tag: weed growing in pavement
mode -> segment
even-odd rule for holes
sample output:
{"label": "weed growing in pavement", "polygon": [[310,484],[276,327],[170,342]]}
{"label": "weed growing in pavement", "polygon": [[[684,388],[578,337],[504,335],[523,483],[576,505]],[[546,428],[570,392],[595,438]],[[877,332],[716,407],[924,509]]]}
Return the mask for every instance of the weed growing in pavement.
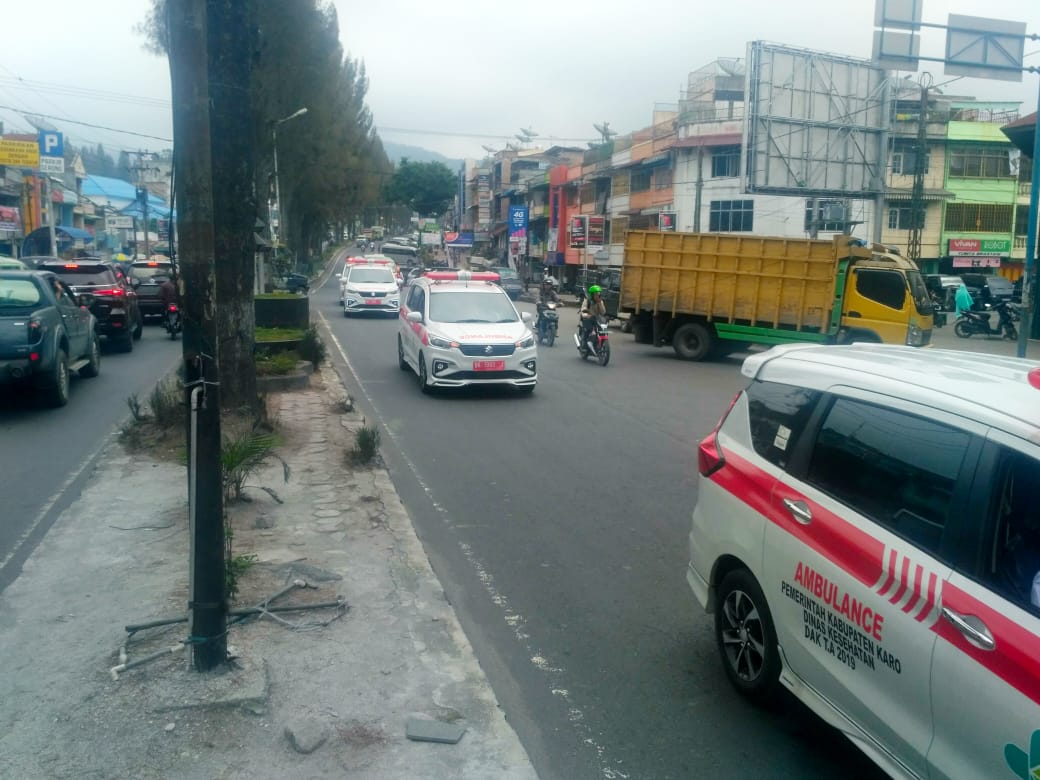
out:
{"label": "weed growing in pavement", "polygon": [[257,560],[257,555],[253,554],[230,554],[230,540],[228,543],[229,553],[226,559],[226,570],[225,568],[227,599],[233,599],[237,596],[239,588],[238,585],[240,578],[254,566]]}
{"label": "weed growing in pavement", "polygon": [[380,445],[380,434],[378,429],[363,422],[362,426],[355,432],[355,443],[348,453],[348,461],[355,466],[370,464],[377,455]]}
{"label": "weed growing in pavement", "polygon": [[255,487],[265,491],[281,504],[280,499],[272,488],[265,486],[247,485],[245,481],[272,459],[279,461],[283,468],[283,480],[288,483],[291,473],[290,467],[274,450],[280,440],[273,434],[257,430],[255,426],[245,431],[234,431],[223,436],[221,451],[222,480],[225,505],[234,500],[246,500],[243,494],[246,487]]}
{"label": "weed growing in pavement", "polygon": [[311,362],[315,369],[319,366],[326,356],[326,347],[317,330],[316,326],[312,324],[304,333],[298,348],[298,352],[301,358]]}
{"label": "weed growing in pavement", "polygon": [[169,378],[163,378],[153,389],[149,397],[150,419],[159,428],[168,428],[184,424],[184,409],[181,389],[178,382]]}
{"label": "weed growing in pavement", "polygon": [[135,393],[127,397],[126,401],[132,416],[134,422],[140,422],[148,418],[146,414],[143,410],[138,395]]}

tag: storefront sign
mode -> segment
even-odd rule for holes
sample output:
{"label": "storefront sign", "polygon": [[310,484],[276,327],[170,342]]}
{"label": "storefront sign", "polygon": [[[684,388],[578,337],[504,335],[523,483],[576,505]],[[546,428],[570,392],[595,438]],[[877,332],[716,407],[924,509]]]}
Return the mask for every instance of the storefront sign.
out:
{"label": "storefront sign", "polygon": [[950,238],[948,250],[950,255],[970,256],[983,255],[1009,255],[1011,248],[1011,239],[954,239]]}
{"label": "storefront sign", "polygon": [[967,256],[952,256],[952,266],[955,268],[1000,268],[1002,259],[998,256],[992,256],[971,255]]}
{"label": "storefront sign", "polygon": [[664,232],[672,232],[676,231],[676,212],[660,212],[658,219],[658,230]]}

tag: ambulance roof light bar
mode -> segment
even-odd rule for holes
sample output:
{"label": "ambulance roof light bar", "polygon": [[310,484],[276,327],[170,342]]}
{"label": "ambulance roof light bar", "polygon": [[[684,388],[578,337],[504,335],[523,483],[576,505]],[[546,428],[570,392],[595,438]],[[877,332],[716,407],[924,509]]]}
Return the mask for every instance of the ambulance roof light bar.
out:
{"label": "ambulance roof light bar", "polygon": [[495,272],[474,272],[463,270],[456,271],[427,271],[423,273],[424,277],[434,281],[474,281],[497,282],[500,280],[500,275]]}

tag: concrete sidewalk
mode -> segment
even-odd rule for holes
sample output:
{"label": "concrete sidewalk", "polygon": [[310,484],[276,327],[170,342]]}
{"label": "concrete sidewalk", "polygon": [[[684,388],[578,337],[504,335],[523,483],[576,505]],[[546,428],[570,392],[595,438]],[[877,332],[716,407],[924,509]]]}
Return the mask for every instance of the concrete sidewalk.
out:
{"label": "concrete sidewalk", "polygon": [[[233,552],[255,554],[259,562],[242,576],[236,607],[258,603],[296,579],[309,583],[273,604],[328,602],[341,595],[350,608],[278,613],[232,627],[228,639],[238,659],[224,675],[200,675],[188,670],[187,652],[175,652],[112,678],[127,636],[123,625],[184,613],[187,596],[188,549],[185,468],[177,463],[128,454],[114,441],[102,457],[86,491],[55,524],[16,580],[0,596],[0,776],[15,778],[535,778],[528,757],[505,718],[437,580],[385,469],[346,466],[344,456],[362,419],[344,408],[345,392],[331,369],[313,376],[311,389],[274,396],[283,444],[277,451],[293,469],[290,481],[282,485],[282,466],[276,463],[248,481],[275,490],[282,504],[261,490],[247,490],[254,501],[232,505]],[[189,635],[187,624],[139,632],[125,650],[130,661],[178,644]],[[406,739],[408,721],[464,726],[465,733],[456,745]]]}

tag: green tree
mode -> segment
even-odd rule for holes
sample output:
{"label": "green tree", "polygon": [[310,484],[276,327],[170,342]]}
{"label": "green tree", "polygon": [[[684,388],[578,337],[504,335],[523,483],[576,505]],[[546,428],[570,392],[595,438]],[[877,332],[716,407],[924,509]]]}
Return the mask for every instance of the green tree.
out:
{"label": "green tree", "polygon": [[392,203],[405,205],[423,217],[430,216],[439,216],[448,209],[455,194],[457,183],[455,174],[442,162],[413,162],[403,157],[401,162],[394,174],[387,189],[387,200]]}

